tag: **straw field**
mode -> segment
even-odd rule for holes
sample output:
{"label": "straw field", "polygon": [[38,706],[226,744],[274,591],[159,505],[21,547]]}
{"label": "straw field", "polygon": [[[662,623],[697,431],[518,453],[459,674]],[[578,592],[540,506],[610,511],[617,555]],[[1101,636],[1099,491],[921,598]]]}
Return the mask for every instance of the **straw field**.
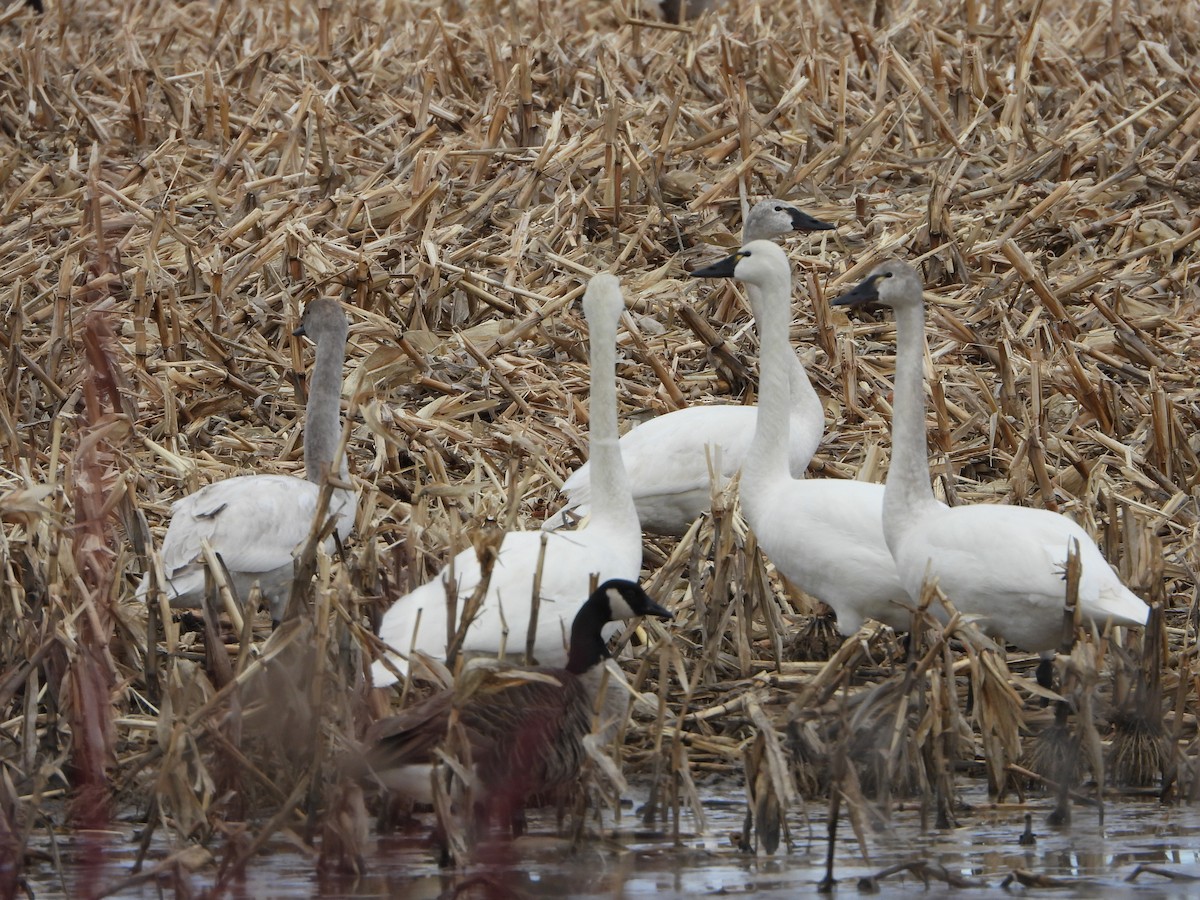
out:
{"label": "straw field", "polygon": [[[555,490],[588,453],[586,328],[577,301],[590,272],[619,273],[630,305],[620,336],[618,385],[622,422],[706,402],[754,402],[758,352],[747,303],[737,286],[690,281],[687,271],[735,247],[744,201],[785,197],[839,230],[787,241],[798,283],[791,334],[827,407],[827,431],[811,473],[881,482],[889,455],[893,323],[831,312],[825,302],[887,256],[919,261],[931,293],[929,449],[938,493],[953,502],[1000,502],[1057,509],[1083,523],[1133,590],[1165,611],[1147,650],[1137,635],[1084,640],[1062,668],[1085,762],[1108,754],[1123,700],[1153,711],[1178,797],[1194,784],[1199,365],[1196,361],[1200,218],[1200,7],[1186,0],[736,2],[679,27],[629,3],[361,1],[53,2],[41,17],[17,2],[0,14],[0,303],[6,319],[0,415],[0,843],[9,859],[50,826],[102,824],[121,812],[168,840],[181,863],[203,843],[230,873],[283,831],[320,848],[325,865],[354,865],[364,838],[361,795],[338,767],[368,723],[400,696],[370,694],[371,631],[392,599],[498,529],[536,526],[560,501]],[[812,658],[813,609],[763,562],[728,493],[685,540],[647,539],[643,584],[679,618],[631,655],[630,676],[661,705],[636,717],[617,752],[627,774],[653,778],[663,808],[698,800],[709,777],[748,774],[762,820],[796,798],[914,791],[949,818],[955,778],[1012,776],[1020,716],[1047,727],[1022,654],[1002,658],[965,632],[951,646],[933,625],[906,668],[900,645],[875,627]],[[134,598],[175,500],[218,478],[254,472],[303,474],[299,427],[312,346],[291,335],[304,302],[320,295],[341,299],[352,322],[344,392],[348,458],[361,509],[344,557],[304,556],[313,583],[298,617],[271,636],[266,620],[186,616]],[[0,865],[0,895],[17,890],[22,865]],[[970,713],[961,698],[968,673],[980,688]],[[886,734],[884,745],[861,749],[862,734]]]}

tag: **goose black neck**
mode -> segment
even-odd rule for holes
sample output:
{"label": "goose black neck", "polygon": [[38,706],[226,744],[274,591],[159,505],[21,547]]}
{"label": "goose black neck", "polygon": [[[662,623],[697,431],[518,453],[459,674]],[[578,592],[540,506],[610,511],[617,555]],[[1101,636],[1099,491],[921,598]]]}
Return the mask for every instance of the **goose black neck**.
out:
{"label": "goose black neck", "polygon": [[590,600],[585,603],[576,616],[572,625],[568,661],[565,669],[573,674],[580,675],[607,659],[609,655],[602,631],[608,620],[606,603]]}

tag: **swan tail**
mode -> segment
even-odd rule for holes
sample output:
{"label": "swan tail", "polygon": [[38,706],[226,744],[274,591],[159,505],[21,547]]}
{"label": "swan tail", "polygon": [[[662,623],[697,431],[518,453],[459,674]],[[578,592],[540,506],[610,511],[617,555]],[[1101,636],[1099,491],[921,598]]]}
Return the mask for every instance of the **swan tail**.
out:
{"label": "swan tail", "polygon": [[[371,667],[372,683],[374,687],[379,688],[388,687],[398,682],[399,678],[405,674],[407,666],[404,660],[388,655],[390,667],[381,660],[375,661]],[[398,670],[393,673],[392,668]]]}
{"label": "swan tail", "polygon": [[1107,587],[1102,589],[1094,610],[1089,610],[1091,617],[1100,623],[1110,620],[1116,625],[1135,627],[1142,627],[1146,625],[1150,609],[1144,601],[1123,585],[1119,585],[1115,588]]}

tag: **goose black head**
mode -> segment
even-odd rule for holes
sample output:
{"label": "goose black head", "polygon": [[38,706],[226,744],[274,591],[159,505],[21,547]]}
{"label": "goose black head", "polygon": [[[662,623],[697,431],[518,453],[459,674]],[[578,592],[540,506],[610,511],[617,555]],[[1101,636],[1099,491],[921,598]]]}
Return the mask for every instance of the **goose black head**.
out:
{"label": "goose black head", "polygon": [[610,579],[599,586],[593,597],[603,597],[609,608],[609,621],[633,618],[639,616],[650,616],[670,620],[674,618],[672,613],[649,597],[638,583],[622,579]]}

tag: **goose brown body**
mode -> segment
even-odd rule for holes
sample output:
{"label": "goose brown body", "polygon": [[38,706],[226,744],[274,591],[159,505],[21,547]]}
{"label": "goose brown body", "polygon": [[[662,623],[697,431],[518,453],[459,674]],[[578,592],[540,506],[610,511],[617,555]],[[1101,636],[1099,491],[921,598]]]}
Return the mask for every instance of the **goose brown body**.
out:
{"label": "goose brown body", "polygon": [[366,734],[367,765],[381,783],[421,803],[430,800],[429,780],[437,749],[446,743],[452,728],[460,727],[469,749],[469,763],[480,798],[491,821],[507,822],[533,795],[551,793],[574,782],[581,770],[585,757],[584,738],[592,730],[592,715],[609,656],[601,631],[606,622],[646,614],[668,619],[672,615],[649,598],[636,583],[614,579],[600,586],[581,608],[572,625],[570,656],[566,667],[478,667],[466,669],[454,688],[439,692],[389,718],[378,721]]}

